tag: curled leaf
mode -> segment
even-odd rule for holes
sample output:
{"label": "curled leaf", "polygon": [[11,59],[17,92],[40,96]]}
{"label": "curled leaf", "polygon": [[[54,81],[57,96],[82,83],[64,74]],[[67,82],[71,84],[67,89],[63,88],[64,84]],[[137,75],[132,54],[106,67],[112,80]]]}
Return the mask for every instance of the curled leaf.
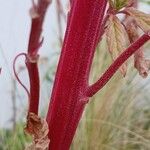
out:
{"label": "curled leaf", "polygon": [[144,58],[144,55],[142,49],[139,49],[136,55],[135,56],[135,64],[134,65],[137,70],[138,70],[140,75],[144,78],[146,78],[148,75],[149,70],[150,72],[150,60]]}
{"label": "curled leaf", "polygon": [[[134,55],[134,67],[138,70],[140,75],[144,78],[146,78],[148,75],[148,73],[150,69],[150,60],[145,59],[144,55],[144,51],[143,48],[140,48]],[[132,18],[128,17],[126,19],[126,29],[128,30],[126,30],[129,36],[130,42],[132,42],[136,41],[139,37],[139,36],[136,23],[135,22]]]}
{"label": "curled leaf", "polygon": [[[121,52],[127,48],[129,44],[129,41],[127,33],[124,27],[120,21],[116,16],[112,15],[109,17],[108,24],[106,30],[106,37],[107,41],[108,49],[112,56],[112,58],[113,60],[117,58]],[[123,64],[120,68],[120,70],[124,77],[126,74],[127,68],[126,64]]]}
{"label": "curled leaf", "polygon": [[138,39],[139,37],[137,26],[135,22],[133,20],[133,18],[132,20],[129,16],[126,20],[128,21],[126,23],[125,21],[126,30],[128,34],[129,38],[129,39],[131,43]]}
{"label": "curled leaf", "polygon": [[25,150],[48,150],[49,143],[50,141],[48,137],[48,131],[49,133],[47,122],[43,119],[42,119],[35,114],[33,113],[29,113],[27,119],[27,125],[25,129],[25,133],[26,133],[32,136],[33,140],[33,142],[28,146],[27,146]]}
{"label": "curled leaf", "polygon": [[150,29],[150,15],[140,11],[132,7],[128,7],[130,8],[126,8],[125,11],[126,12],[135,20],[137,25],[145,32],[148,32]]}

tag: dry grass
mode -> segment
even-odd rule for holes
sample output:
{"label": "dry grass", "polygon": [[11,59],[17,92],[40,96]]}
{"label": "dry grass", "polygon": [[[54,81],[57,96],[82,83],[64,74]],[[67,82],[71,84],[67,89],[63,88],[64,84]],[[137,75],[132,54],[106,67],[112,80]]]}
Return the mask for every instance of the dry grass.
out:
{"label": "dry grass", "polygon": [[[145,105],[148,101],[146,97],[146,89],[141,89],[141,78],[139,81],[139,77],[136,76],[136,70],[133,69],[129,61],[129,67],[127,76],[124,79],[118,71],[113,78],[109,82],[99,93],[92,98],[87,106],[79,126],[76,133],[72,146],[71,150],[150,150],[150,105]],[[105,45],[106,45],[104,40],[97,50],[95,56],[91,73],[91,83],[95,82],[103,71],[106,69],[111,62],[111,58],[106,49]],[[143,128],[146,124],[147,128]]]}

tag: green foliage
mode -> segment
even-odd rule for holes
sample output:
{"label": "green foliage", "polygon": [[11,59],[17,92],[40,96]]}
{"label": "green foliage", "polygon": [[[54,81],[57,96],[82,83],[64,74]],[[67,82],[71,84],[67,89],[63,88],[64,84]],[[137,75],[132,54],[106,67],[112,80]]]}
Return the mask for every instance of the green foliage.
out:
{"label": "green foliage", "polygon": [[140,1],[149,5],[150,5],[150,0],[140,0]]}
{"label": "green foliage", "polygon": [[31,140],[31,138],[29,136],[25,135],[24,130],[23,132],[24,127],[25,126],[21,123],[17,125],[15,130],[9,129],[1,129],[0,132],[0,150],[22,150],[24,149],[26,144],[28,144]]}
{"label": "green foliage", "polygon": [[111,7],[112,7],[116,10],[119,10],[126,6],[129,2],[128,0],[109,0]]}

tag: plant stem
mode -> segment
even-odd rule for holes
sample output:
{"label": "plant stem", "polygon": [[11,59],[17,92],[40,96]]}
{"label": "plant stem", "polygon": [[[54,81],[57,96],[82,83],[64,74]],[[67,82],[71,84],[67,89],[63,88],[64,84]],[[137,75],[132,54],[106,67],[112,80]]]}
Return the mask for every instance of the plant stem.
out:
{"label": "plant stem", "polygon": [[68,150],[71,144],[74,134],[83,111],[84,107],[88,100],[88,96],[84,95],[85,91],[88,86],[88,79],[91,65],[97,42],[98,37],[101,29],[102,29],[102,22],[104,17],[104,13],[106,8],[107,0],[85,0],[87,1],[75,0],[71,5],[71,9],[68,22],[67,29],[63,46],[58,66],[52,93],[51,101],[48,112],[47,117],[47,121],[49,125],[49,131],[50,145],[49,150]]}
{"label": "plant stem", "polygon": [[129,57],[133,54],[142,46],[150,39],[150,36],[147,34],[145,34],[142,36],[128,47],[110,66],[107,70],[100,78],[98,81],[89,87],[86,93],[87,96],[91,97],[95,94],[101,89],[103,88],[105,84],[109,81],[114,74]]}
{"label": "plant stem", "polygon": [[32,24],[31,28],[29,41],[28,48],[28,52],[26,61],[26,65],[28,70],[30,82],[30,97],[29,112],[34,112],[32,113],[38,114],[39,97],[40,89],[39,76],[37,60],[38,62],[38,51],[42,43],[42,41],[40,41],[42,30],[42,28],[46,12],[48,7],[50,3],[50,1],[48,0],[38,0],[38,4],[35,4],[33,0],[33,2],[32,13],[31,11]]}

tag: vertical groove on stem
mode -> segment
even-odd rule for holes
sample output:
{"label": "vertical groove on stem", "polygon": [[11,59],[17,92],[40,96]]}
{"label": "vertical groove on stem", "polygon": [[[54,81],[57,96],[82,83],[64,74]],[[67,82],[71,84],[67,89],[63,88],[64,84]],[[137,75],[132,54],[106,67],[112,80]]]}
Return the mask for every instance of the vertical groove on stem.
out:
{"label": "vertical groove on stem", "polygon": [[87,0],[85,1],[77,0],[72,2],[71,9],[67,26],[67,29],[59,62],[56,75],[50,104],[49,109],[47,116],[47,121],[49,125],[49,131],[50,145],[49,150],[68,150],[71,144],[72,139],[83,111],[84,107],[88,100],[84,94],[84,92],[88,85],[88,78],[93,57],[97,43],[98,34],[100,33],[106,7],[107,0]]}

